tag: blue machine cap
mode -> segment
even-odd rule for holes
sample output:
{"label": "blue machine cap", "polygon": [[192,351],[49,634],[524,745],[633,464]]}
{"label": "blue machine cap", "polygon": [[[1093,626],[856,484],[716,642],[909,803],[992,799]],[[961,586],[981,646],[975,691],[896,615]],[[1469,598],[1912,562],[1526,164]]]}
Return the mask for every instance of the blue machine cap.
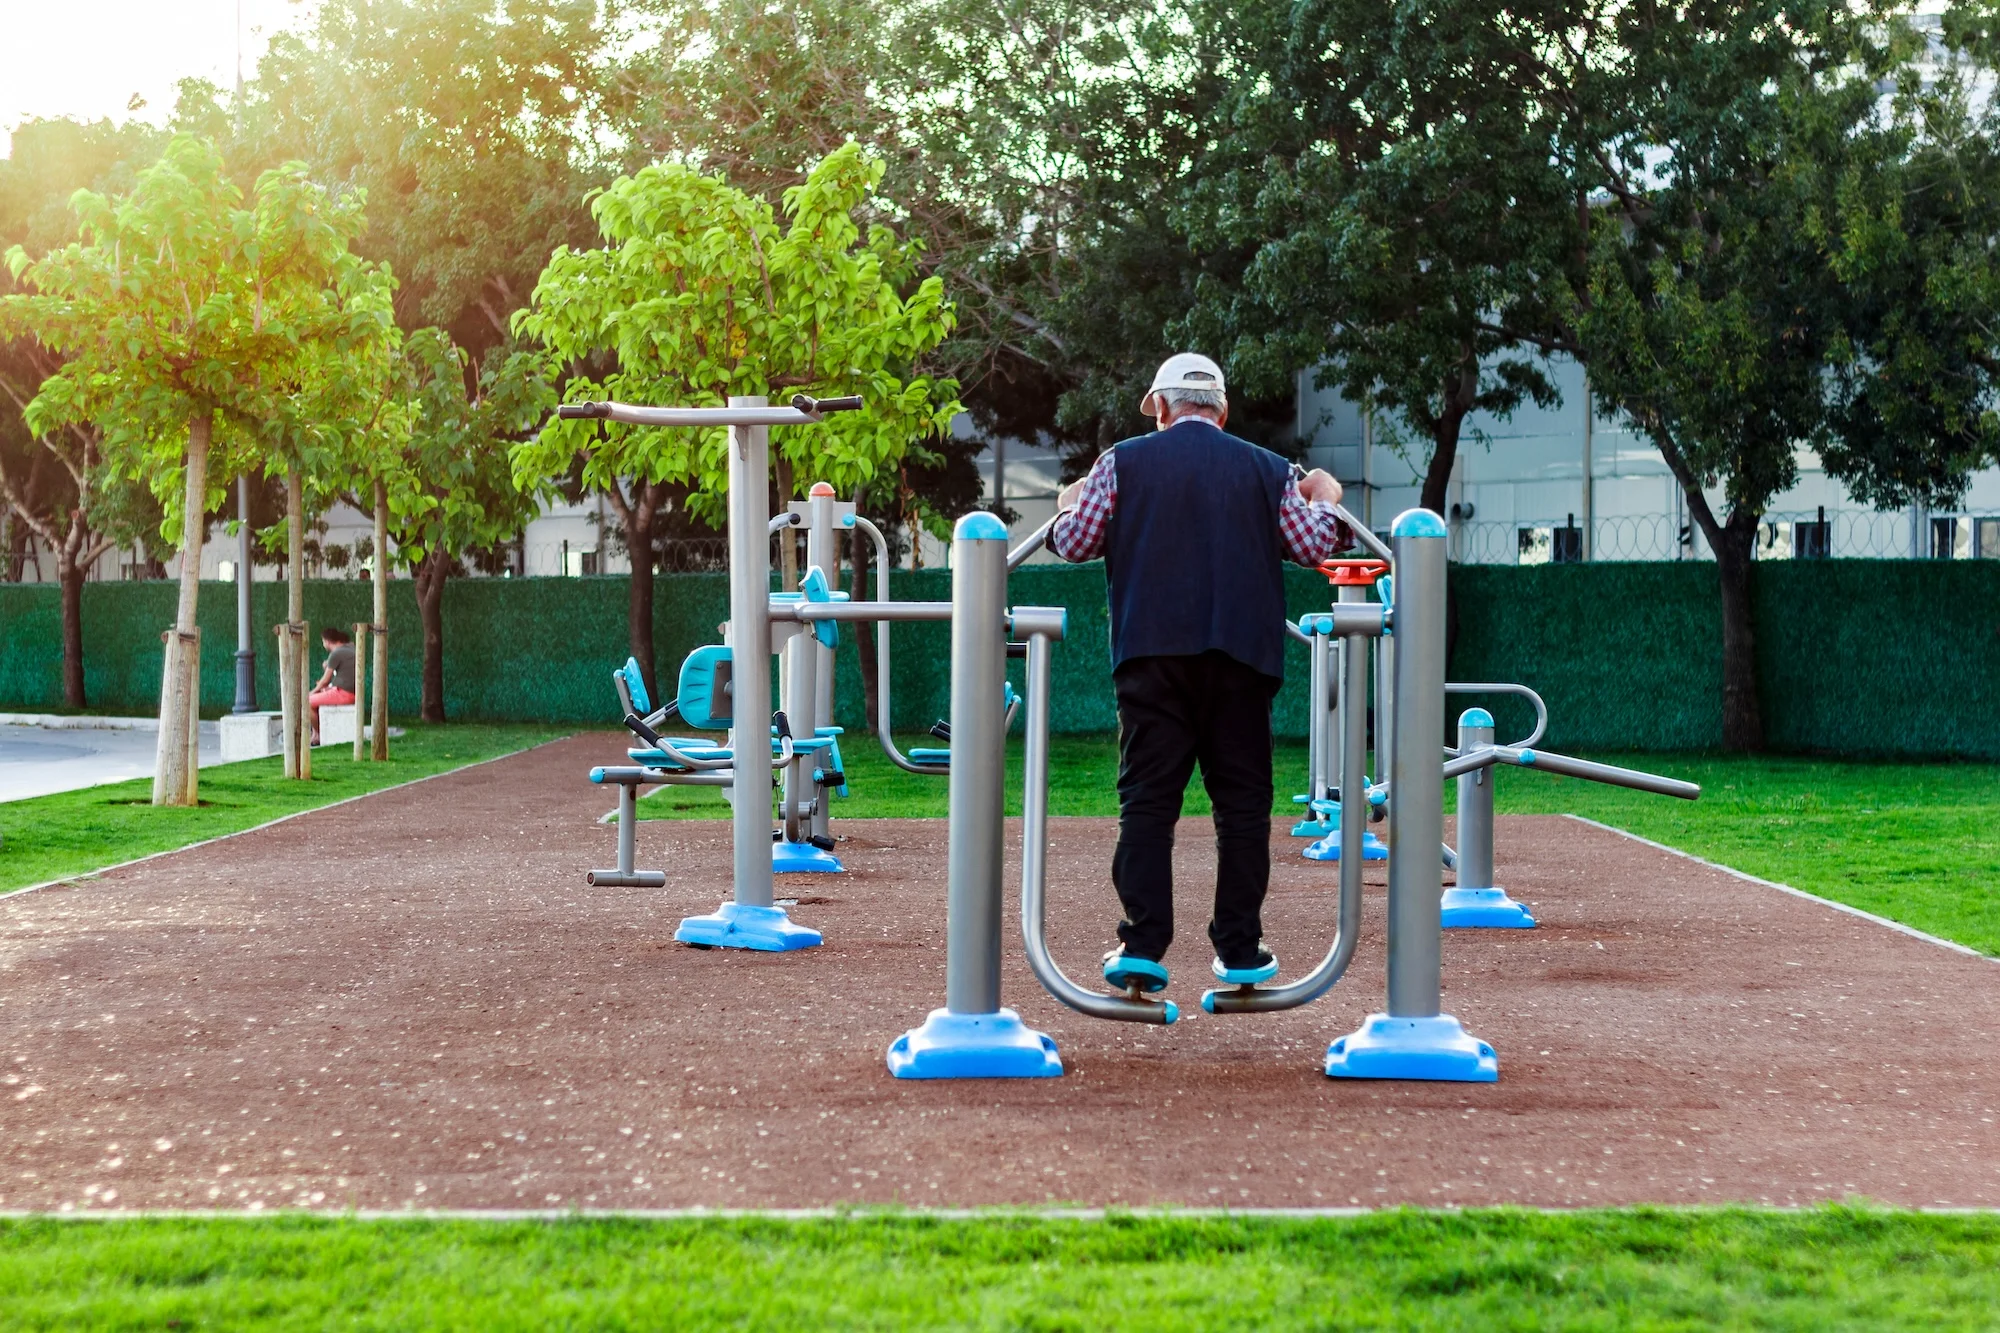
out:
{"label": "blue machine cap", "polygon": [[974,511],[961,517],[954,526],[954,540],[997,541],[1006,542],[1008,534],[1005,523],[996,515],[988,511]]}
{"label": "blue machine cap", "polygon": [[1448,530],[1443,519],[1433,512],[1422,508],[1413,508],[1402,513],[1394,521],[1391,528],[1391,537],[1444,538],[1448,536]]}
{"label": "blue machine cap", "polygon": [[1492,728],[1495,724],[1492,716],[1485,708],[1475,707],[1469,709],[1462,713],[1459,721],[1460,727],[1477,727]]}

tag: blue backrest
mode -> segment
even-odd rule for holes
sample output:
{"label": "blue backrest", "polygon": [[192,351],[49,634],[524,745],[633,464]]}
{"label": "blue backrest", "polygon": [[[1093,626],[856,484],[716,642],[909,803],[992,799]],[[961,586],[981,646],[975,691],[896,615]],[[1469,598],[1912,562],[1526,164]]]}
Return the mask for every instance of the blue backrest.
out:
{"label": "blue backrest", "polygon": [[652,712],[652,707],[636,657],[628,657],[626,664],[613,672],[614,686],[626,710],[643,718]]}
{"label": "blue backrest", "polygon": [[697,729],[723,729],[732,725],[733,713],[731,698],[732,660],[730,647],[723,645],[711,645],[696,649],[683,663],[679,678],[677,699],[679,715],[691,727]]}

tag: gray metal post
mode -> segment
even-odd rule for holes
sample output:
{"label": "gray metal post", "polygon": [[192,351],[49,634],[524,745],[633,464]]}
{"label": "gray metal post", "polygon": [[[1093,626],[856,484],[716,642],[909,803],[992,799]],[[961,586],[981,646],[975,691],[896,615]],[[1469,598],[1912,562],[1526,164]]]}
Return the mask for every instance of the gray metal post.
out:
{"label": "gray metal post", "polygon": [[[733,826],[733,885],[737,905],[768,908],[773,902],[770,793],[772,770],[769,736],[770,689],[768,425],[729,426],[728,486],[732,680]],[[730,407],[764,407],[768,401],[762,396],[730,397]]]}
{"label": "gray metal post", "polygon": [[[1457,887],[1462,890],[1492,888],[1494,872],[1493,832],[1494,805],[1492,773],[1484,768],[1457,777]],[[1475,708],[1460,715],[1457,744],[1462,754],[1493,743],[1495,734],[1492,717],[1486,710]]]}
{"label": "gray metal post", "polygon": [[1388,947],[1388,1013],[1393,1017],[1430,1017],[1440,1013],[1440,899],[1443,869],[1436,850],[1442,843],[1442,783],[1439,754],[1442,739],[1445,672],[1445,618],[1446,542],[1444,533],[1408,532],[1401,518],[1391,539],[1395,555],[1394,600],[1394,652],[1390,654],[1393,719],[1390,732],[1389,775],[1391,794]]}
{"label": "gray metal post", "polygon": [[1007,553],[1005,527],[994,520],[997,539],[986,537],[987,525],[960,524],[954,537],[951,672],[946,1008],[955,1015],[997,1012],[1000,998],[1001,889],[1005,739],[1002,699],[1005,680]]}
{"label": "gray metal post", "polygon": [[[887,1053],[887,1067],[897,1078],[1052,1077],[1064,1072],[1054,1040],[1024,1025],[1014,1011],[1000,1008],[1001,892],[1005,734],[1003,695],[1008,617],[1005,605],[1008,559],[1006,526],[995,514],[979,510],[962,517],[955,526],[953,552],[951,744],[948,849],[946,1005],[931,1012],[924,1023],[894,1039]],[[1024,629],[1045,655],[1036,661],[1045,671],[1047,639],[1062,632],[1061,611],[1033,614]],[[1024,857],[1024,874],[1040,864]]]}
{"label": "gray metal post", "polygon": [[237,487],[238,515],[238,560],[237,577],[238,647],[235,654],[236,683],[233,713],[242,714],[257,711],[255,679],[255,657],[252,621],[252,544],[250,518],[249,484],[247,475],[239,475]]}
{"label": "gray metal post", "polygon": [[1467,1034],[1455,1017],[1441,1012],[1442,766],[1445,684],[1445,611],[1448,529],[1440,515],[1414,508],[1399,516],[1391,528],[1394,573],[1391,699],[1387,1012],[1370,1015],[1360,1030],[1334,1041],[1326,1056],[1325,1073],[1337,1077],[1491,1081],[1498,1078],[1497,1058],[1491,1046]]}
{"label": "gray metal post", "polygon": [[[1326,636],[1313,634],[1307,642],[1309,665],[1308,690],[1308,757],[1309,779],[1307,790],[1309,803],[1324,800],[1327,794],[1327,764],[1325,756]],[[1310,821],[1319,819],[1319,812],[1308,804],[1305,818]]]}

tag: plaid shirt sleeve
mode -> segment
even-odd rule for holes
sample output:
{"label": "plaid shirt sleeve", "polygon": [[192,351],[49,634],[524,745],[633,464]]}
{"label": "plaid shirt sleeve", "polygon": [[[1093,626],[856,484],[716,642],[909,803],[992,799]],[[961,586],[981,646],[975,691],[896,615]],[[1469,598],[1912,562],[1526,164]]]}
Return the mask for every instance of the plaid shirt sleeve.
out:
{"label": "plaid shirt sleeve", "polygon": [[1060,559],[1071,562],[1082,562],[1098,558],[1103,554],[1109,522],[1115,511],[1117,496],[1117,474],[1112,451],[1100,455],[1087,476],[1076,507],[1060,517],[1051,532],[1048,545]]}
{"label": "plaid shirt sleeve", "polygon": [[1280,505],[1279,526],[1288,556],[1298,564],[1312,569],[1339,552],[1354,546],[1354,534],[1336,515],[1333,505],[1318,501],[1308,502],[1301,496],[1294,479],[1287,481]]}

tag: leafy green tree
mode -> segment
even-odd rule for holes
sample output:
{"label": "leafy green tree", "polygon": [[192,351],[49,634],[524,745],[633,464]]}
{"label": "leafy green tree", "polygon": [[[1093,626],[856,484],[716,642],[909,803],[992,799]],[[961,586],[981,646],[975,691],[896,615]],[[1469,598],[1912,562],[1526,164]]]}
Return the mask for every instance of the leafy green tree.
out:
{"label": "leafy green tree", "polygon": [[192,84],[177,111],[178,122],[224,142],[238,171],[295,160],[306,162],[314,178],[359,190],[368,198],[369,229],[357,242],[358,254],[390,265],[399,278],[395,312],[402,328],[441,325],[477,362],[502,343],[549,253],[560,244],[585,244],[594,234],[584,192],[611,174],[597,167],[601,141],[615,136],[611,101],[619,96],[607,47],[614,35],[597,5],[560,0],[326,0],[302,30],[277,34],[239,101],[208,85]]}
{"label": "leafy green tree", "polygon": [[[912,441],[943,432],[957,408],[953,384],[920,374],[920,362],[949,332],[953,316],[937,277],[915,281],[913,249],[879,223],[864,232],[854,215],[880,182],[883,167],[850,144],[830,155],[785,196],[783,229],[769,203],[686,166],[652,166],[615,183],[593,203],[606,247],[554,253],[518,326],[547,349],[548,373],[570,401],[607,398],[652,405],[717,405],[732,396],[861,393],[868,406],[812,427],[775,429],[773,447],[799,485],[822,480],[848,492],[898,460]],[[695,512],[719,518],[728,474],[725,431],[659,430],[599,422],[555,420],[513,452],[514,476],[526,488],[567,476],[580,459],[582,484],[603,493],[621,522],[628,551],[647,551],[653,516],[673,485],[688,487]],[[652,684],[652,562],[638,558],[630,579],[630,646]]]}
{"label": "leafy green tree", "polygon": [[[515,537],[538,510],[544,487],[516,488],[509,460],[509,448],[532,437],[552,398],[537,356],[520,351],[505,357],[491,355],[474,379],[468,354],[439,329],[426,328],[409,335],[401,352],[398,394],[412,408],[406,431],[384,472],[388,533],[399,561],[411,568],[423,634],[421,714],[425,721],[445,721],[442,598],[447,579],[462,569],[466,559]],[[359,507],[370,511],[373,500],[356,499]]]}
{"label": "leafy green tree", "polygon": [[83,238],[36,260],[17,245],[6,256],[13,276],[34,290],[0,299],[0,318],[11,332],[30,334],[67,361],[41,387],[24,414],[30,428],[44,434],[87,420],[101,432],[105,457],[122,475],[148,483],[166,510],[162,533],[181,550],[181,586],[163,686],[160,760],[154,790],[155,804],[186,804],[196,800],[196,779],[189,755],[191,711],[199,701],[196,616],[204,515],[221,488],[211,483],[211,450],[219,423],[241,447],[258,424],[278,414],[299,360],[317,348],[367,334],[385,315],[342,300],[342,292],[365,271],[347,247],[351,219],[296,167],[265,172],[247,205],[212,144],[184,134],[169,142],[160,160],[140,173],[130,194],[115,199],[82,190],[73,199]]}
{"label": "leafy green tree", "polygon": [[1661,451],[1718,563],[1724,655],[1724,741],[1734,749],[1760,749],[1764,739],[1750,604],[1756,531],[1772,498],[1796,483],[1800,449],[1816,449],[1829,474],[1872,503],[1952,502],[1973,470],[1994,458],[1994,328],[1996,201],[1992,121],[1977,122],[1962,77],[1918,69],[1913,35],[1894,17],[1831,5],[1820,8],[1741,3],[1718,6],[1698,23],[1654,14],[1622,25],[1617,114],[1598,130],[1608,205],[1598,218],[1577,335],[1595,384]]}
{"label": "leafy green tree", "polygon": [[1543,87],[1582,57],[1562,44],[1523,41],[1539,23],[1567,33],[1578,17],[1562,4],[1524,7],[1485,0],[1393,8],[1352,0],[1309,0],[1297,5],[1257,4],[1209,13],[1209,21],[1229,36],[1223,135],[1190,173],[1182,215],[1193,250],[1211,256],[1191,315],[1174,326],[1185,340],[1226,353],[1236,382],[1271,397],[1285,394],[1301,370],[1372,410],[1393,439],[1408,427],[1407,450],[1423,476],[1420,504],[1441,511],[1467,419],[1480,411],[1504,418],[1529,398],[1546,407],[1558,400],[1537,353],[1510,330],[1546,328],[1551,292],[1565,289],[1565,262],[1575,255],[1578,213],[1550,131],[1561,122],[1539,114]]}
{"label": "leafy green tree", "polygon": [[[0,500],[17,526],[0,545],[0,560],[9,561],[30,533],[53,553],[60,592],[64,699],[70,708],[86,708],[81,622],[81,590],[88,569],[109,550],[134,538],[149,506],[133,503],[132,485],[104,469],[98,432],[90,422],[76,421],[51,432],[36,433],[27,426],[23,413],[40,386],[60,365],[60,357],[30,337],[0,343]],[[20,245],[40,254],[75,234],[69,199],[78,188],[129,188],[133,172],[156,154],[159,136],[146,127],[40,119],[15,128],[10,158],[0,160],[0,248]],[[0,295],[15,290],[13,278],[0,271]],[[19,578],[20,570],[7,567],[0,577]]]}

